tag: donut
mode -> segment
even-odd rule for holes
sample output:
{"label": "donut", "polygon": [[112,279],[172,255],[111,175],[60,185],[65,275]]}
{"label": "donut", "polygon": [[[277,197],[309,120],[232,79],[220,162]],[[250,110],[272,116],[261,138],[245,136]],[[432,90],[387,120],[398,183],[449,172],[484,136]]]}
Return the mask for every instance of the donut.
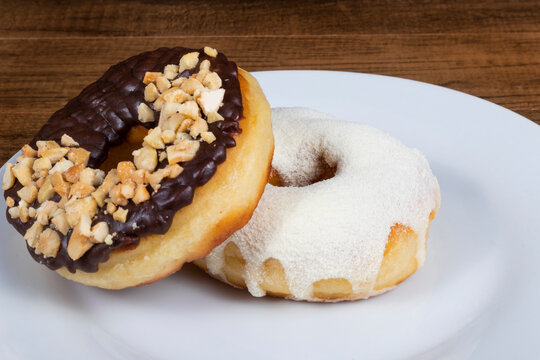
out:
{"label": "donut", "polygon": [[203,257],[249,220],[261,196],[267,181],[273,152],[273,139],[268,102],[254,77],[213,48],[193,49],[178,47],[159,49],[134,56],[113,66],[101,77],[52,115],[30,143],[24,146],[16,164],[6,164],[2,185],[7,206],[6,218],[24,238],[29,252],[33,259],[66,278],[87,285],[110,289],[119,289],[152,283],[179,270],[184,263]]}
{"label": "donut", "polygon": [[212,276],[235,287],[247,288],[253,296],[269,295],[297,300],[324,302],[363,299],[388,291],[411,275],[424,263],[429,226],[439,208],[440,198],[439,186],[426,160],[418,150],[408,148],[392,137],[373,127],[341,121],[309,109],[293,108],[273,109],[272,120],[276,146],[269,183],[250,222],[215,249],[206,257],[195,262]]}

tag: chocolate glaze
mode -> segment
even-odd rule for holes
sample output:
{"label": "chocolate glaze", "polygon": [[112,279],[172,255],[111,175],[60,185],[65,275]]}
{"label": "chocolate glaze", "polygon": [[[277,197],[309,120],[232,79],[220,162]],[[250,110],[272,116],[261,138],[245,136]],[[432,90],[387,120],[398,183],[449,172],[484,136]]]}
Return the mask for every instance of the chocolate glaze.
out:
{"label": "chocolate glaze", "polygon": [[[99,263],[107,260],[111,251],[121,248],[128,249],[137,246],[141,237],[150,234],[164,234],[169,230],[175,212],[192,202],[195,188],[206,183],[216,171],[218,165],[226,160],[226,148],[235,146],[234,136],[240,133],[238,122],[242,118],[243,108],[237,66],[220,53],[214,58],[207,56],[202,49],[198,50],[177,47],[159,49],[134,56],[113,66],[99,79],[85,88],[79,95],[68,102],[65,107],[55,112],[30,143],[34,149],[37,140],[54,140],[59,143],[62,135],[67,134],[74,138],[82,147],[91,152],[88,166],[98,168],[107,158],[109,148],[122,143],[131,127],[139,125],[137,107],[144,99],[144,85],[142,81],[147,71],[162,71],[166,64],[177,64],[182,56],[188,52],[199,51],[199,61],[207,59],[211,62],[211,70],[217,72],[222,80],[225,93],[223,104],[219,112],[226,120],[209,124],[209,128],[217,138],[210,144],[203,142],[193,160],[180,164],[185,170],[175,179],[164,179],[159,190],[153,194],[150,186],[147,190],[152,194],[149,200],[136,206],[131,200],[127,206],[128,218],[125,224],[114,220],[100,208],[93,224],[103,221],[108,223],[110,233],[117,233],[113,245],[97,244],[75,262],[67,255],[67,244],[72,231],[62,238],[61,247],[56,258],[48,258],[35,254],[34,249],[27,246],[30,253],[35,260],[54,270],[64,266],[72,273],[79,269],[86,272],[97,272]],[[13,219],[6,213],[8,221],[23,235],[33,222],[22,223],[19,219]],[[19,198],[16,192],[23,186],[18,182],[4,193],[4,197],[10,196],[18,202]],[[195,69],[183,71],[178,77],[188,77],[199,70],[198,65]],[[150,128],[158,125],[155,121],[143,125]],[[39,207],[37,200],[30,206]],[[167,162],[162,162],[157,167],[164,167]],[[155,119],[159,119],[159,113],[155,112]],[[60,200],[57,194],[53,201]]]}

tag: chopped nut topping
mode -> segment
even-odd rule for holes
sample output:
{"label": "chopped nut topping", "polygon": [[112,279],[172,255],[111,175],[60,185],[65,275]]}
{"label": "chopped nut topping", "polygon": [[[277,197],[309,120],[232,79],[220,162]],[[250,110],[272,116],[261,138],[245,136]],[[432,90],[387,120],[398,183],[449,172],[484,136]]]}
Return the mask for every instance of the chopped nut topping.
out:
{"label": "chopped nut topping", "polygon": [[29,220],[28,203],[27,204],[24,200],[20,200],[18,205],[19,211],[19,217],[21,221],[21,222],[25,223]]}
{"label": "chopped nut topping", "polygon": [[70,226],[73,227],[78,223],[82,216],[87,216],[91,218],[93,217],[97,210],[97,203],[93,197],[88,196],[88,197],[80,199],[74,198],[68,201],[64,206],[67,215],[67,219]]}
{"label": "chopped nut topping", "polygon": [[38,155],[39,157],[43,156],[43,153],[48,150],[50,149],[59,148],[60,146],[59,144],[54,141],[50,140],[45,140],[47,141],[41,140],[39,141],[37,141],[36,144],[38,148]]}
{"label": "chopped nut topping", "polygon": [[[19,163],[14,166],[11,170],[12,173],[19,182],[24,186],[26,186],[32,183],[32,168],[34,160],[33,158],[23,158]],[[8,182],[12,179],[8,178]],[[6,166],[6,171],[8,168]],[[4,183],[3,186],[4,188]]]}
{"label": "chopped nut topping", "polygon": [[63,213],[56,214],[51,220],[51,222],[58,231],[64,235],[67,235],[68,231],[69,231],[70,227],[67,220],[67,216],[65,212],[61,212]]}
{"label": "chopped nut topping", "polygon": [[134,164],[130,161],[123,161],[118,163],[117,168],[117,173],[119,178],[121,182],[125,182],[131,179],[131,177],[133,173],[136,169]]}
{"label": "chopped nut topping", "polygon": [[202,83],[194,77],[190,77],[184,81],[180,87],[181,90],[185,91],[188,95],[193,95],[197,89],[203,89],[204,87]]}
{"label": "chopped nut topping", "polygon": [[185,70],[189,70],[194,68],[197,65],[199,57],[199,53],[197,52],[186,53],[180,60],[179,65],[179,73],[181,73]]}
{"label": "chopped nut topping", "polygon": [[9,207],[13,207],[15,204],[15,202],[13,198],[9,196],[6,199],[6,205]]}
{"label": "chopped nut topping", "polygon": [[128,211],[129,210],[119,207],[113,215],[113,219],[120,222],[125,223],[127,219]]}
{"label": "chopped nut topping", "polygon": [[3,190],[7,190],[9,189],[14,185],[15,181],[15,177],[12,171],[15,165],[11,164],[12,163],[7,163],[5,169],[2,182],[2,188]]}
{"label": "chopped nut topping", "polygon": [[90,152],[82,148],[75,148],[69,150],[67,156],[68,160],[72,161],[75,164],[83,164],[84,167],[86,167],[89,160],[90,154]]}
{"label": "chopped nut topping", "polygon": [[48,176],[40,187],[39,189],[37,198],[39,203],[43,203],[44,201],[48,200],[54,196],[55,192],[55,190],[51,182],[51,176]]}
{"label": "chopped nut topping", "polygon": [[79,143],[75,141],[72,137],[66,134],[63,134],[61,138],[61,145],[64,146],[71,147],[75,147],[79,146]]}
{"label": "chopped nut topping", "polygon": [[200,114],[200,112],[199,107],[198,107],[196,102],[192,100],[188,101],[187,101],[180,105],[178,110],[180,114],[184,115],[193,119],[197,118]]}
{"label": "chopped nut topping", "polygon": [[171,86],[171,84],[169,80],[164,76],[161,76],[156,79],[156,84],[157,88],[161,93],[170,88]]}
{"label": "chopped nut topping", "polygon": [[139,184],[136,189],[132,201],[136,204],[142,203],[150,198],[150,195],[147,190],[145,185]]}
{"label": "chopped nut topping", "polygon": [[84,168],[84,164],[77,164],[72,166],[67,170],[63,173],[64,179],[71,183],[75,183],[79,181],[80,175]]}
{"label": "chopped nut topping", "polygon": [[71,186],[70,192],[69,194],[69,198],[73,197],[80,198],[84,198],[88,196],[94,192],[95,188],[83,182],[79,181]]}
{"label": "chopped nut topping", "polygon": [[34,223],[26,232],[24,236],[24,238],[27,242],[30,247],[35,248],[36,245],[39,239],[40,234],[41,234],[43,229],[43,225],[38,222],[34,222]]}
{"label": "chopped nut topping", "polygon": [[139,169],[146,170],[151,172],[156,168],[157,164],[157,153],[155,149],[145,146],[144,147],[133,152],[135,166]]}
{"label": "chopped nut topping", "polygon": [[199,73],[210,70],[210,65],[211,65],[209,60],[203,60],[200,64],[199,69],[200,69]]}
{"label": "chopped nut topping", "polygon": [[37,156],[37,151],[35,150],[27,144],[25,145],[24,145],[21,151],[22,151],[23,158],[24,157],[28,157],[32,158]]}
{"label": "chopped nut topping", "polygon": [[157,170],[148,176],[148,180],[150,184],[154,189],[155,190],[159,189],[160,185],[160,184],[165,177],[169,176],[170,172],[170,168],[165,168]]}
{"label": "chopped nut topping", "polygon": [[193,120],[188,118],[189,119],[184,119],[181,124],[179,128],[179,134],[182,134],[189,130],[189,129],[192,125],[194,121]]}
{"label": "chopped nut topping", "polygon": [[79,181],[80,181],[87,184],[91,186],[98,186],[103,182],[105,175],[105,174],[102,170],[89,168],[86,168],[81,171]]}
{"label": "chopped nut topping", "polygon": [[161,72],[146,72],[143,81],[144,84],[147,84],[155,82],[157,78],[163,75]]}
{"label": "chopped nut topping", "polygon": [[157,127],[152,129],[151,129],[148,134],[144,139],[144,143],[142,144],[146,144],[151,147],[155,149],[162,149],[166,146],[161,138],[161,128]]}
{"label": "chopped nut topping", "polygon": [[205,142],[210,143],[211,143],[216,140],[216,139],[215,135],[211,132],[207,131],[208,132],[203,132],[201,133],[201,137]]}
{"label": "chopped nut topping", "polygon": [[202,118],[198,117],[192,125],[191,125],[189,134],[194,138],[198,137],[201,133],[209,131],[208,130],[208,125],[206,121]]}
{"label": "chopped nut topping", "polygon": [[61,159],[63,160],[58,161],[51,169],[49,172],[49,174],[59,173],[63,173],[75,164],[69,160]]}
{"label": "chopped nut topping", "polygon": [[39,172],[42,170],[46,170],[47,172],[52,168],[52,164],[50,160],[51,159],[44,157],[46,158],[40,158],[35,160],[32,167],[34,172]]}
{"label": "chopped nut topping", "polygon": [[200,145],[199,141],[181,140],[178,144],[167,147],[167,153],[169,165],[175,164],[179,162],[184,162],[193,159]]}
{"label": "chopped nut topping", "polygon": [[156,100],[159,97],[160,93],[158,90],[158,89],[154,83],[150,83],[145,87],[144,94],[145,101],[152,102]]}
{"label": "chopped nut topping", "polygon": [[51,164],[54,164],[60,160],[64,158],[64,156],[68,153],[68,149],[62,148],[51,148],[53,149],[46,150],[42,155],[43,158],[47,158],[50,160]]}
{"label": "chopped nut topping", "polygon": [[174,164],[170,166],[170,172],[169,177],[171,178],[175,178],[180,175],[183,172],[184,168],[177,164]]}
{"label": "chopped nut topping", "polygon": [[36,214],[37,221],[40,222],[43,226],[48,225],[49,221],[49,219],[54,211],[58,208],[58,204],[56,202],[50,201],[46,201],[37,209]]}
{"label": "chopped nut topping", "polygon": [[108,245],[112,245],[113,243],[113,235],[109,234],[105,237],[104,243]]}
{"label": "chopped nut topping", "polygon": [[133,172],[131,176],[131,180],[137,184],[143,184],[145,180],[145,175],[146,171],[144,170],[137,170]]}
{"label": "chopped nut topping", "polygon": [[93,245],[93,244],[90,240],[91,233],[90,228],[91,221],[89,215],[82,215],[79,223],[75,226],[68,243],[67,250],[69,257],[74,260],[77,260],[83,256]]}
{"label": "chopped nut topping", "polygon": [[141,102],[138,107],[138,120],[142,122],[143,123],[153,122],[154,120],[154,112],[145,103]]}
{"label": "chopped nut topping", "polygon": [[173,80],[178,74],[179,66],[177,65],[169,64],[171,65],[166,65],[164,69],[164,76],[169,80]]}
{"label": "chopped nut topping", "polygon": [[36,248],[36,252],[42,253],[44,257],[56,257],[57,254],[60,248],[61,243],[61,239],[58,233],[50,228],[46,228],[40,235],[37,244]]}
{"label": "chopped nut topping", "polygon": [[212,47],[205,46],[204,49],[205,54],[206,54],[211,57],[216,57],[218,53],[218,51],[214,48],[210,48]]}
{"label": "chopped nut topping", "polygon": [[180,87],[181,85],[186,79],[185,77],[179,77],[181,78],[174,79],[171,83],[172,86],[175,87]]}
{"label": "chopped nut topping", "polygon": [[203,85],[209,89],[214,90],[221,88],[222,84],[222,81],[218,74],[214,72],[212,72],[207,75],[206,75],[202,81]]}
{"label": "chopped nut topping", "polygon": [[11,218],[14,219],[18,219],[20,216],[20,211],[19,207],[10,207],[8,210],[8,212]]}
{"label": "chopped nut topping", "polygon": [[117,208],[115,204],[111,202],[108,202],[107,205],[106,210],[109,214],[113,214],[116,210]]}
{"label": "chopped nut topping", "polygon": [[133,181],[129,180],[128,181],[128,182],[122,184],[121,187],[121,191],[120,189],[122,196],[123,196],[127,199],[132,199],[135,194],[135,189],[136,185]]}
{"label": "chopped nut topping", "polygon": [[91,238],[90,240],[95,243],[103,243],[105,239],[109,233],[109,228],[107,223],[105,222],[101,222],[96,224],[91,228]]}
{"label": "chopped nut topping", "polygon": [[159,127],[164,131],[170,130],[174,132],[178,129],[180,125],[184,118],[183,116],[177,113],[173,114],[162,121],[160,121]]}
{"label": "chopped nut topping", "polygon": [[116,205],[125,206],[128,204],[128,200],[122,193],[122,186],[123,185],[120,184],[116,185],[110,190],[109,195],[112,202]]}
{"label": "chopped nut topping", "polygon": [[30,184],[30,185],[25,186],[18,191],[17,190],[17,195],[23,200],[30,204],[36,199],[38,193],[38,189],[37,188],[34,184]]}
{"label": "chopped nut topping", "polygon": [[50,182],[55,192],[59,194],[61,196],[67,196],[69,191],[69,184],[65,182],[62,176],[59,172],[57,172],[49,176]]}
{"label": "chopped nut topping", "polygon": [[163,132],[162,130],[161,137],[162,139],[165,144],[169,144],[175,141],[176,135],[175,131],[171,130],[164,130]]}
{"label": "chopped nut topping", "polygon": [[209,90],[205,89],[199,93],[199,95],[197,98],[197,102],[201,107],[204,113],[207,115],[211,113],[216,113],[221,106],[224,96],[225,90],[223,89]]}

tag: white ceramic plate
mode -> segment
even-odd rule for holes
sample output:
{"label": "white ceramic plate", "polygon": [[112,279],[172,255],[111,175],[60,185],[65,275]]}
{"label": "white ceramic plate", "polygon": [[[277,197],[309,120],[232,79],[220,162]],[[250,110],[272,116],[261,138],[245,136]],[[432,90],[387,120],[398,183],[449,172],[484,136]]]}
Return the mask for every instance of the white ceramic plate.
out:
{"label": "white ceramic plate", "polygon": [[20,236],[0,217],[0,354],[2,359],[50,358],[59,359],[213,359],[218,358],[259,359],[276,358],[343,359],[538,358],[540,354],[538,335],[540,328],[540,272],[537,265],[540,259],[540,127],[511,111],[472,96],[428,84],[388,77],[350,73],[309,71],[280,71],[255,73],[272,106],[303,106],[329,113],[343,119],[366,123],[383,129],[410,146],[419,148],[427,157],[440,183],[442,194],[442,207],[432,227],[426,264],[420,271],[390,293],[365,301],[335,304],[309,304],[269,298],[254,298],[244,291],[233,289],[210,278],[191,266],[168,278],[151,286],[121,291],[107,291],[82,286],[63,279],[31,259]]}

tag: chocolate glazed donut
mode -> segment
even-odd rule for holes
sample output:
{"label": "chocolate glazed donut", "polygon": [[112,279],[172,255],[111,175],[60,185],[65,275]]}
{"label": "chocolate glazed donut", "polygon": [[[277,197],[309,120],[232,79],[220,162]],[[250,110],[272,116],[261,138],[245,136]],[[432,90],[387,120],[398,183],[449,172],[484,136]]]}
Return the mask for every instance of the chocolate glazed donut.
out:
{"label": "chocolate glazed donut", "polygon": [[[209,59],[212,69],[222,78],[225,95],[219,113],[225,120],[209,124],[209,129],[217,138],[211,143],[202,143],[194,159],[180,164],[185,169],[178,177],[164,179],[159,190],[153,193],[149,200],[137,205],[131,201],[125,207],[131,214],[125,223],[113,220],[113,216],[101,208],[91,223],[106,222],[111,232],[116,234],[112,245],[96,244],[77,260],[72,260],[67,253],[67,246],[72,230],[62,237],[60,249],[56,257],[46,257],[36,254],[33,248],[27,246],[30,253],[35,260],[54,270],[64,267],[73,273],[78,269],[85,272],[97,272],[99,264],[107,260],[113,250],[123,248],[127,249],[136,247],[141,237],[150,234],[164,234],[169,230],[175,212],[192,202],[196,188],[208,182],[217,170],[218,165],[226,160],[226,148],[236,146],[234,136],[240,134],[239,121],[243,114],[242,97],[236,64],[227,60],[226,56],[220,53],[215,57],[208,56],[203,51],[178,47],[159,49],[134,56],[113,66],[99,79],[85,88],[79,95],[71,100],[61,109],[55,112],[30,143],[34,149],[38,140],[53,140],[59,142],[63,134],[69,135],[83,148],[91,152],[88,167],[97,168],[106,160],[110,148],[122,144],[132,126],[141,125],[151,128],[156,126],[159,113],[155,112],[153,122],[142,124],[138,120],[137,108],[144,99],[144,88],[143,79],[146,72],[161,71],[165,65],[178,62],[181,57],[189,52],[200,51],[200,61]],[[7,215],[8,221],[23,235],[34,221],[24,223]],[[17,203],[20,199],[16,192],[23,187],[18,181],[13,187],[5,192],[4,197],[12,197]],[[194,69],[182,71],[177,77],[188,77],[199,70],[198,64]],[[166,166],[166,160],[158,163],[158,169]],[[50,200],[57,201],[61,198],[57,194]],[[36,201],[31,206],[37,208],[40,204]],[[152,109],[152,103],[145,103]]]}

